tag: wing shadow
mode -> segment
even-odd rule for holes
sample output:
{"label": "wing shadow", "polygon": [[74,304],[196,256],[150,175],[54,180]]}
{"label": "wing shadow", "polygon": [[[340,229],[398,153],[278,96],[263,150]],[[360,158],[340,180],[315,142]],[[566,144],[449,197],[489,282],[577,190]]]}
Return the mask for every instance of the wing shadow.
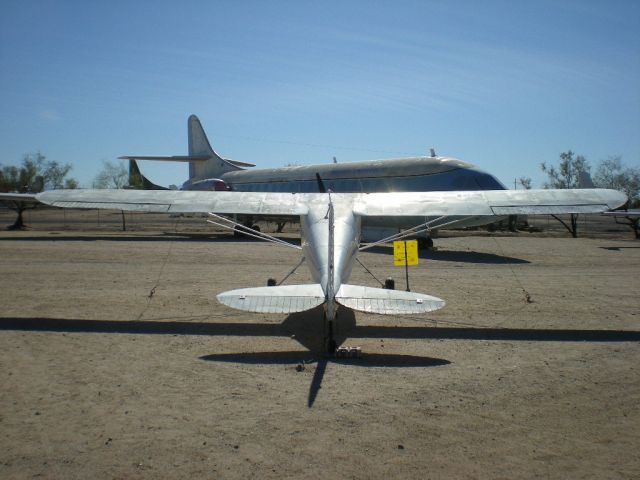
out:
{"label": "wing shadow", "polygon": [[[0,330],[13,331],[126,334],[154,334],[220,336],[287,336],[292,337],[303,345],[308,344],[313,347],[316,342],[304,340],[315,333],[306,327],[313,327],[313,323],[306,323],[302,314],[293,314],[281,323],[198,322],[180,321],[128,321],[77,319],[65,319],[42,317],[0,317]],[[585,342],[640,342],[640,330],[533,329],[489,328],[459,327],[407,326],[372,326],[349,324],[352,317],[347,315],[347,319],[338,325],[338,339],[357,338],[441,339],[458,340],[536,341]],[[311,352],[321,352],[323,349],[315,349]]]}
{"label": "wing shadow", "polygon": [[[253,243],[259,241],[255,239],[247,236],[235,237],[228,233],[165,232],[161,234],[151,235],[140,234],[140,235],[118,233],[108,234],[97,234],[85,235],[69,233],[63,233],[44,236],[32,236],[0,237],[0,242],[14,241],[27,242],[74,241],[81,242],[108,241],[111,242],[165,242],[169,241],[174,242],[184,242],[195,243],[199,242],[218,243]],[[279,237],[275,235],[279,239],[295,245],[300,245],[300,238]]]}
{"label": "wing shadow", "polygon": [[[526,260],[518,258],[482,252],[447,250],[428,250],[430,251],[419,250],[419,258],[428,261],[446,261],[477,264],[529,264],[530,262]],[[378,254],[393,255],[393,249],[389,246],[377,246],[365,251]]]}
{"label": "wing shadow", "polygon": [[[321,324],[322,308],[288,316],[283,323],[218,323],[175,321],[121,321],[47,318],[43,317],[22,318],[10,317],[0,318],[0,330],[79,333],[199,335],[214,336],[289,336],[306,347],[309,351],[267,352],[257,352],[207,355],[199,358],[208,361],[231,362],[253,364],[288,364],[318,362],[310,387],[307,404],[311,409],[320,390],[328,362],[365,367],[431,367],[449,364],[448,360],[407,355],[378,354],[364,353],[362,359],[338,359],[328,358],[321,354],[324,336]],[[377,338],[524,341],[589,342],[640,342],[640,331],[622,330],[572,330],[436,327],[356,326],[354,311],[342,309],[339,313],[336,329],[336,339],[340,345],[348,338]]]}

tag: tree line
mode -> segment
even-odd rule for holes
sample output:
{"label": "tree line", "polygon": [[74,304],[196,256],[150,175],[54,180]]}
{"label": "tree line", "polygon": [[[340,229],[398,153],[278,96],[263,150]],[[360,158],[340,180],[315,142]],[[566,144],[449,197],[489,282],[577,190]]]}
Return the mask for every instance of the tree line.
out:
{"label": "tree line", "polygon": [[[67,176],[72,169],[71,164],[46,159],[45,155],[40,152],[24,154],[20,166],[7,165],[0,168],[0,192],[11,193],[23,193],[34,194],[49,189],[57,189],[61,188],[74,189],[78,187],[78,180]],[[24,227],[23,212],[29,209],[36,208],[38,204],[33,202],[15,200],[4,203],[11,209],[17,212],[17,217],[13,225],[8,229],[20,229]]]}
{"label": "tree line", "polygon": [[[560,153],[558,165],[541,163],[540,168],[548,176],[543,188],[567,189],[595,187],[613,189],[622,191],[629,197],[627,208],[636,208],[640,206],[640,168],[626,166],[620,156],[612,156],[599,162],[596,166],[592,181],[591,176],[592,165],[585,157],[570,150]],[[77,180],[68,176],[72,168],[71,164],[49,160],[40,152],[24,154],[20,166],[0,165],[0,192],[29,193],[35,194],[47,189],[70,188],[78,188]],[[130,185],[129,173],[124,165],[103,161],[103,166],[93,181],[93,188],[114,188],[139,187],[138,183]],[[18,213],[18,218],[12,228],[22,228],[22,211],[36,206],[32,203],[22,202],[8,202],[8,206]],[[577,237],[577,215],[571,215],[571,227],[562,222],[572,234]],[[521,177],[518,181],[523,188],[531,189],[531,178]]]}
{"label": "tree line", "polygon": [[[541,170],[547,174],[547,181],[543,184],[544,188],[561,189],[594,188],[607,188],[624,192],[628,199],[625,208],[636,208],[640,206],[640,168],[625,166],[620,156],[612,156],[600,161],[595,168],[595,175],[591,177],[592,166],[584,156],[575,154],[572,150],[560,153],[558,166],[544,162],[540,164]],[[569,224],[556,215],[551,215],[564,225],[574,238],[577,237],[577,226],[578,214],[571,214]],[[531,189],[531,179],[527,177],[520,177],[517,182],[525,189]]]}

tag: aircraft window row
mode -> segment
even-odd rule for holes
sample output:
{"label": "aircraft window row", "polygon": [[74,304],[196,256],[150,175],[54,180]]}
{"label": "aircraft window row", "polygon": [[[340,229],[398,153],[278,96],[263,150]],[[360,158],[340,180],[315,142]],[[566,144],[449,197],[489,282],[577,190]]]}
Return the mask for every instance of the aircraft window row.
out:
{"label": "aircraft window row", "polygon": [[[431,191],[460,190],[505,189],[493,176],[473,170],[458,169],[438,174],[419,176],[407,176],[355,179],[333,179],[323,181],[325,188],[338,192],[364,192],[369,193],[395,191]],[[317,179],[304,180],[273,182],[263,182],[235,184],[232,189],[240,191],[309,193],[319,192],[320,188]]]}

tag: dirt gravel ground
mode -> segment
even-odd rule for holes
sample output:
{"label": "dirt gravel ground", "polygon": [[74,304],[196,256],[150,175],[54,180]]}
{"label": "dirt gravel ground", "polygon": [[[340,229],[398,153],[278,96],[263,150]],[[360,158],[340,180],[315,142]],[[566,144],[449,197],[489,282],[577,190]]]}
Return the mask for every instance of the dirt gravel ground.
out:
{"label": "dirt gravel ground", "polygon": [[[313,353],[320,330],[318,312],[286,316],[242,313],[217,304],[215,294],[228,289],[264,285],[270,276],[280,279],[298,262],[297,252],[257,242],[234,241],[228,237],[155,233],[28,231],[0,233],[0,478],[96,479],[181,478],[563,478],[640,478],[640,271],[640,244],[629,236],[616,238],[533,238],[529,236],[442,238],[410,273],[411,289],[447,299],[446,308],[428,315],[395,317],[342,313],[337,336],[347,344],[362,346],[362,360],[326,360]],[[378,277],[395,276],[398,288],[404,288],[403,271],[393,267],[389,248],[362,254],[362,261]],[[350,283],[377,286],[376,281],[358,266]],[[287,283],[304,283],[310,280],[304,266]]]}

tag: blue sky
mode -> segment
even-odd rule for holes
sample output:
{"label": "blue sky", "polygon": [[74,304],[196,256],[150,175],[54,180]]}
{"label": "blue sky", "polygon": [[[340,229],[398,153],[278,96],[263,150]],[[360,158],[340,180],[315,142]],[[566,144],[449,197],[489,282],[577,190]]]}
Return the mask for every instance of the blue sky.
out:
{"label": "blue sky", "polygon": [[[223,156],[255,163],[262,167],[331,162],[331,156],[346,161],[426,154],[432,146],[439,153],[472,162],[512,187],[514,178],[528,175],[538,187],[545,181],[538,164],[557,161],[559,153],[570,149],[587,157],[592,164],[611,155],[621,155],[628,166],[640,166],[640,1],[322,1],[266,1],[150,2],[23,1],[3,0],[0,4],[0,164],[18,163],[24,153],[40,150],[50,159],[73,163],[73,175],[88,187],[104,161],[126,154],[186,154],[186,123],[189,113],[198,114],[214,148]],[[187,165],[146,164],[141,165],[149,177],[162,184],[181,183],[187,177]]]}

